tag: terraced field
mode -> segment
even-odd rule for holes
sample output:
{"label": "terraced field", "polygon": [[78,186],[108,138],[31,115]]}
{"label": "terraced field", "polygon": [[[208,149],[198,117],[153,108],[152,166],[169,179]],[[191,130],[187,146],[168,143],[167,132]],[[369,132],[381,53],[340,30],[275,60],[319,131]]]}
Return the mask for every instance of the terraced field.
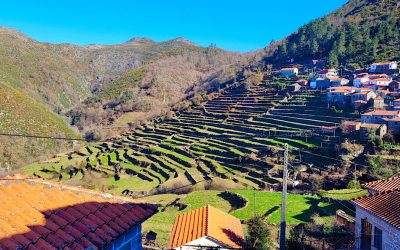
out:
{"label": "terraced field", "polygon": [[226,188],[241,188],[268,189],[280,183],[280,164],[275,164],[253,156],[260,156],[268,148],[276,148],[287,142],[292,148],[312,148],[319,142],[311,137],[306,141],[303,135],[318,132],[321,126],[332,126],[344,119],[355,118],[351,115],[329,113],[321,103],[322,94],[318,92],[303,92],[290,95],[283,91],[277,91],[264,82],[250,89],[245,89],[243,85],[231,87],[215,98],[197,107],[193,107],[188,111],[179,112],[175,118],[156,122],[149,122],[140,128],[125,134],[111,141],[92,144],[82,148],[78,151],[58,155],[52,159],[24,167],[23,171],[29,174],[73,184],[78,184],[109,191],[118,194],[138,196],[163,192],[178,192],[190,185],[197,189],[212,188],[212,185],[221,185]]}

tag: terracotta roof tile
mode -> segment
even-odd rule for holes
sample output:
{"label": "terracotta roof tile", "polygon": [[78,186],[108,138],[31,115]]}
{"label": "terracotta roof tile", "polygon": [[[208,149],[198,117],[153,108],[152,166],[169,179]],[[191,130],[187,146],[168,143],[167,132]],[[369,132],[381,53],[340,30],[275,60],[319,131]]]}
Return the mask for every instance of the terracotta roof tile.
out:
{"label": "terracotta roof tile", "polygon": [[363,186],[364,188],[375,191],[380,192],[384,191],[388,191],[398,189],[400,189],[400,176],[396,176],[383,180],[379,180],[371,182],[365,183]]}
{"label": "terracotta roof tile", "polygon": [[243,232],[240,220],[229,214],[219,210],[211,206],[205,206],[180,215],[176,219],[169,242],[169,248],[176,248],[197,239],[207,236],[219,242],[224,246],[235,248],[241,248],[241,244],[244,239]]}
{"label": "terracotta roof tile", "polygon": [[44,181],[40,179],[24,178],[20,176],[15,178],[8,177],[0,180],[0,249],[15,249],[19,248],[28,249],[84,249],[88,247],[95,249],[102,248],[126,232],[137,224],[142,222],[157,212],[157,206],[152,204],[134,203],[129,198],[114,196],[99,192]]}
{"label": "terracotta roof tile", "polygon": [[361,114],[363,116],[373,116],[371,115],[378,116],[399,116],[400,112],[399,111],[385,110],[373,110],[375,111],[371,111]]}
{"label": "terracotta roof tile", "polygon": [[400,228],[400,205],[399,207],[400,201],[400,190],[389,190],[391,191],[386,191],[368,195],[360,197],[352,201],[355,205],[360,207],[372,213],[383,220],[396,227],[396,228]]}

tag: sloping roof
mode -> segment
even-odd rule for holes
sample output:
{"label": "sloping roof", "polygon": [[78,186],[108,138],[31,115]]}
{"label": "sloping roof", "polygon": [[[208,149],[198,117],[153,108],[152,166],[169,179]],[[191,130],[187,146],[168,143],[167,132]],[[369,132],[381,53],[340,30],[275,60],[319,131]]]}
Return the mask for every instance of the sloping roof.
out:
{"label": "sloping roof", "polygon": [[221,243],[225,246],[233,248],[241,248],[241,243],[243,242],[244,238],[243,232],[240,220],[235,217],[215,208],[211,206],[205,206],[180,215],[176,219],[172,232],[168,248],[175,248],[186,244],[197,239],[207,236]]}
{"label": "sloping roof", "polygon": [[396,176],[384,180],[380,180],[369,182],[364,184],[363,187],[368,189],[380,192],[385,191],[400,189],[400,176]]}
{"label": "sloping roof", "polygon": [[352,203],[370,212],[383,220],[387,222],[395,227],[400,229],[400,205],[399,207],[400,201],[400,190],[392,190],[373,194],[369,194],[365,196],[360,197],[352,201]]}
{"label": "sloping roof", "polygon": [[325,74],[330,72],[334,72],[337,70],[332,68],[330,69],[324,69],[318,72],[320,74]]}
{"label": "sloping roof", "polygon": [[365,123],[361,125],[361,128],[372,129],[378,129],[382,126],[384,126],[384,124],[379,124],[369,123]]}
{"label": "sloping roof", "polygon": [[133,203],[130,199],[74,187],[44,181],[40,179],[12,177],[10,178],[0,179],[0,249],[86,249],[90,247],[94,249],[103,248],[157,212],[157,205],[141,203]]}
{"label": "sloping roof", "polygon": [[372,64],[373,65],[386,65],[393,64],[397,64],[397,62],[377,62]]}
{"label": "sloping roof", "polygon": [[361,114],[363,116],[374,116],[372,115],[377,116],[397,116],[399,115],[399,111],[383,110],[375,110],[373,111],[372,111]]}
{"label": "sloping roof", "polygon": [[298,68],[292,67],[290,68],[282,68],[281,71],[285,71],[294,70],[298,70]]}

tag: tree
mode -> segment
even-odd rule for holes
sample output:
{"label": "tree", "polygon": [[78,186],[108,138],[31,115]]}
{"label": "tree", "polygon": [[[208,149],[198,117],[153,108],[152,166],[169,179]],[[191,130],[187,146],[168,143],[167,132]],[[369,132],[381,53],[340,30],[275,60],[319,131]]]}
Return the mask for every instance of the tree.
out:
{"label": "tree", "polygon": [[347,183],[347,188],[350,189],[360,189],[361,187],[361,185],[359,181],[354,180],[350,180],[348,184]]}
{"label": "tree", "polygon": [[279,46],[278,51],[279,55],[277,55],[281,58],[286,58],[287,54],[287,46],[286,41],[284,42],[280,45]]}
{"label": "tree", "polygon": [[260,217],[257,216],[252,218],[248,221],[248,234],[246,238],[246,243],[244,249],[249,250],[267,250],[272,249],[272,244],[270,234],[267,223]]}
{"label": "tree", "polygon": [[313,40],[311,48],[312,52],[312,54],[316,54],[318,52],[319,46],[316,40]]}
{"label": "tree", "polygon": [[339,64],[338,57],[334,50],[331,50],[330,54],[329,52],[328,61],[328,66],[331,67],[337,66]]}

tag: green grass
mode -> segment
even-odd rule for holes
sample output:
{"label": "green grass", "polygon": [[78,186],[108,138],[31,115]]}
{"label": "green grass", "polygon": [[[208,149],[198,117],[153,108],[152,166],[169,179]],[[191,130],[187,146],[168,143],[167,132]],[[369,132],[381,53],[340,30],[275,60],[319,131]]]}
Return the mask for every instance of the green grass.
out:
{"label": "green grass", "polygon": [[[287,224],[296,224],[310,221],[311,216],[322,209],[327,209],[328,204],[326,202],[322,202],[318,196],[305,195],[289,194],[287,198]],[[275,192],[256,191],[256,195],[255,210],[257,215],[262,216],[267,216],[270,223],[276,224],[280,223],[281,215],[280,209],[281,201],[281,193]],[[232,215],[233,215],[243,220],[247,220],[254,216],[254,197],[253,199],[254,191],[252,190],[232,190],[231,192],[239,195],[245,198],[248,202],[246,206],[233,212]],[[328,215],[331,215],[329,211]]]}
{"label": "green grass", "polygon": [[143,232],[151,230],[157,233],[157,242],[162,246],[166,247],[168,242],[171,231],[176,218],[180,214],[203,206],[210,205],[227,212],[231,209],[230,203],[218,195],[222,192],[220,191],[196,191],[186,195],[176,195],[172,194],[162,195],[157,195],[144,198],[140,200],[158,204],[165,205],[171,202],[177,198],[179,198],[181,202],[187,205],[187,208],[179,212],[176,207],[168,207],[164,212],[160,212],[153,216],[149,219],[143,223]]}
{"label": "green grass", "polygon": [[368,191],[363,189],[343,189],[339,190],[331,190],[327,191],[323,190],[319,190],[318,194],[322,197],[327,198],[329,198],[339,200],[349,200],[357,198],[364,195],[368,194]]}
{"label": "green grass", "polygon": [[163,147],[151,147],[151,150],[159,151],[160,152],[168,155],[172,155],[178,158],[183,161],[190,163],[194,160],[193,159],[186,156],[170,150],[162,148]]}

